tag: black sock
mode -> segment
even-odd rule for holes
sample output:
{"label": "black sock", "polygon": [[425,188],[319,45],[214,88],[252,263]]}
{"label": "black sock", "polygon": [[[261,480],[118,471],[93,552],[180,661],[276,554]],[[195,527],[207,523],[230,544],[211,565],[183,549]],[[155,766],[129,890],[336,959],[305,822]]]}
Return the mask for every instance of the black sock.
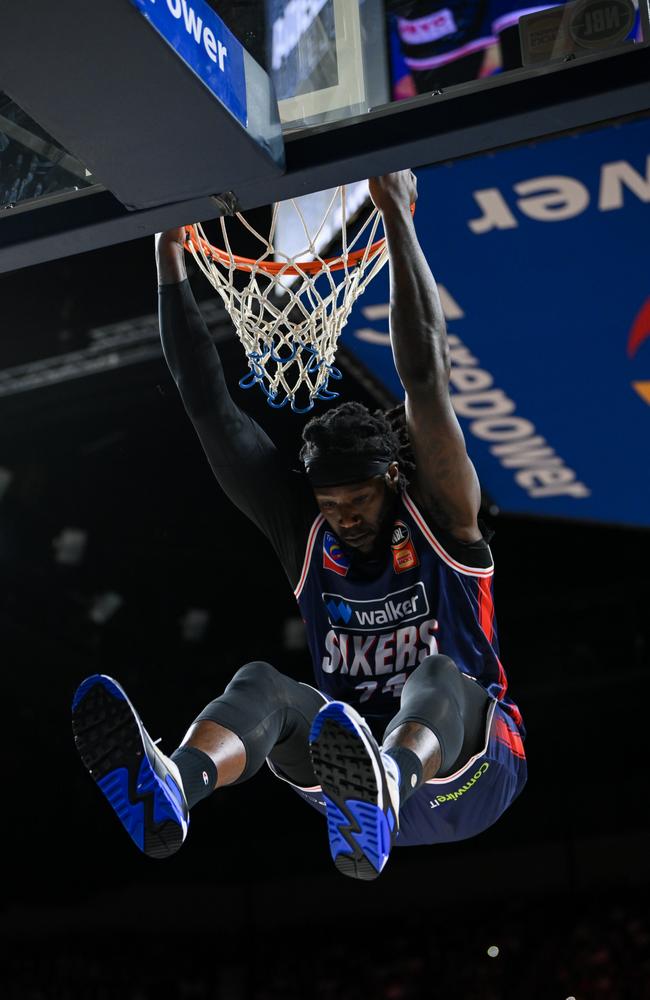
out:
{"label": "black sock", "polygon": [[187,802],[190,809],[200,800],[210,795],[214,789],[217,778],[217,768],[209,756],[197,748],[184,746],[179,748],[171,755],[171,759],[179,769]]}
{"label": "black sock", "polygon": [[394,746],[384,752],[396,762],[400,771],[400,806],[404,804],[410,795],[421,786],[423,778],[423,770],[421,761],[415,752],[403,746]]}

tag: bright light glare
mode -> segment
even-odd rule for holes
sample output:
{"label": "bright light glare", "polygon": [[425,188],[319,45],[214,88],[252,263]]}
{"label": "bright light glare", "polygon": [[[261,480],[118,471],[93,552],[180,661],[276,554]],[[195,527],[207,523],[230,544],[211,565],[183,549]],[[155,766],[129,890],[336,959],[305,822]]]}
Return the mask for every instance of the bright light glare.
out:
{"label": "bright light glare", "polygon": [[492,958],[496,958],[499,954],[499,948],[493,945],[488,948],[487,951],[488,956]]}

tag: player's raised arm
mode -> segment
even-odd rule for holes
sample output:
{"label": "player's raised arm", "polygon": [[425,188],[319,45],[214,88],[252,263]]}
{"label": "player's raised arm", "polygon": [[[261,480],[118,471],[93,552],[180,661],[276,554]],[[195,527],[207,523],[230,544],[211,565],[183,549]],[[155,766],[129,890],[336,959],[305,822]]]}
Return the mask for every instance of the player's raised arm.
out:
{"label": "player's raised arm", "polygon": [[374,202],[381,211],[390,255],[390,336],[395,365],[404,389],[407,424],[417,470],[414,491],[419,502],[435,516],[450,533],[464,541],[477,541],[481,536],[477,521],[480,499],[480,487],[475,470],[467,454],[463,434],[451,404],[449,393],[449,355],[445,321],[436,284],[418,241],[410,207],[417,197],[416,178],[408,170],[370,180],[370,192]]}
{"label": "player's raised arm", "polygon": [[159,291],[159,313],[160,333],[164,355],[185,407],[197,433],[217,481],[231,501],[263,531],[271,541],[291,579],[295,575],[292,533],[288,528],[297,518],[296,509],[302,498],[289,467],[263,429],[247,414],[238,407],[230,395],[219,355],[194,298],[186,273],[183,244],[184,230],[180,228],[156,235],[155,244]]}
{"label": "player's raised arm", "polygon": [[196,303],[187,279],[183,227],[156,234],[155,247],[159,294],[159,319],[161,340],[165,358],[188,414],[195,424],[201,437],[201,423],[218,417],[226,421],[223,437],[245,418],[230,396],[226,384],[220,359]]}

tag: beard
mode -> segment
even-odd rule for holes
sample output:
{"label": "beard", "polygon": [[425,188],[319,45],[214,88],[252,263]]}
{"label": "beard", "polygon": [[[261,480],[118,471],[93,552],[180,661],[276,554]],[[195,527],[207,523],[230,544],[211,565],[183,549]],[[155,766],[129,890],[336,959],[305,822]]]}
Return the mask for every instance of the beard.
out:
{"label": "beard", "polygon": [[383,569],[385,555],[390,546],[398,495],[392,490],[387,487],[378,519],[375,536],[370,549],[364,552],[350,546],[346,546],[346,554],[350,560],[351,566],[357,575],[367,578],[376,577]]}

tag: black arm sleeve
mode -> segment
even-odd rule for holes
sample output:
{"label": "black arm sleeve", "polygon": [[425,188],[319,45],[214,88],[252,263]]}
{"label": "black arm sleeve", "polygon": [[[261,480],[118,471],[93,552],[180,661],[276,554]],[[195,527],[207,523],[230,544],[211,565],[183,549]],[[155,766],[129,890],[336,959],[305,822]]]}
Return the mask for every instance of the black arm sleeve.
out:
{"label": "black arm sleeve", "polygon": [[299,579],[310,526],[318,511],[307,482],[284,461],[273,443],[259,425],[236,405],[229,393],[218,353],[193,296],[189,280],[174,284],[159,286],[159,318],[162,347],[167,364],[217,480],[229,499],[268,537],[294,589]]}

